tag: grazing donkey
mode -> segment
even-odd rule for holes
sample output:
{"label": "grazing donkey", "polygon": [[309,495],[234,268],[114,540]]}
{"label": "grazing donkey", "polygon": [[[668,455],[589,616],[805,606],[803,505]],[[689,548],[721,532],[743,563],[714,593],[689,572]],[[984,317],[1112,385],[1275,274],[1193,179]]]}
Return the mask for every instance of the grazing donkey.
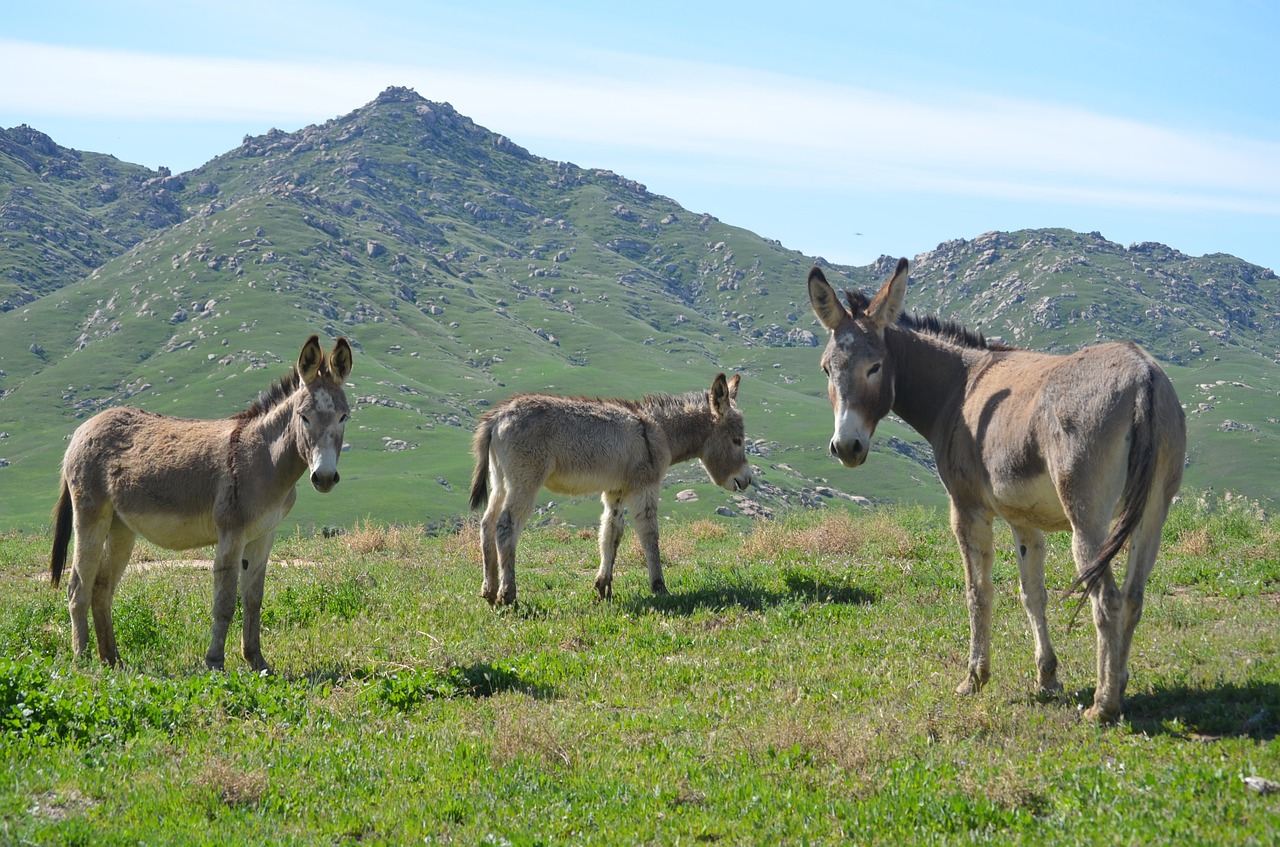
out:
{"label": "grazing donkey", "polygon": [[[1184,414],[1169,379],[1152,358],[1132,343],[1102,343],[1065,356],[1009,348],[953,324],[902,314],[909,276],[904,258],[891,278],[870,301],[860,292],[847,292],[847,311],[818,267],[809,272],[808,287],[813,312],[832,335],[821,359],[836,419],[829,451],[848,468],[864,463],[876,425],[891,410],[932,444],[939,475],[951,498],[951,524],[964,559],[971,637],[968,667],[957,693],[974,694],[989,680],[994,515],[1010,523],[1017,547],[1021,594],[1034,636],[1039,688],[1046,693],[1060,690],[1056,655],[1047,631],[1044,532],[1070,529],[1079,585],[1091,597],[1097,636],[1097,689],[1088,716],[1103,723],[1121,716],[1132,635],[1141,615],[1146,581],[1156,557],[1168,509],[1181,481],[1186,443]],[[1120,590],[1112,577],[1111,561],[1127,542],[1129,550],[1126,574]]]}
{"label": "grazing donkey", "polygon": [[752,482],[752,470],[745,456],[743,416],[735,404],[740,378],[717,374],[709,391],[651,395],[639,401],[520,394],[505,400],[482,416],[472,442],[476,461],[469,502],[474,511],[488,503],[481,522],[482,553],[485,570],[481,593],[491,604],[504,605],[516,603],[515,552],[521,530],[532,513],[538,491],[543,487],[569,496],[601,492],[604,507],[599,534],[601,562],[594,584],[601,599],[611,599],[614,562],[623,530],[623,506],[630,507],[645,554],[651,588],[657,594],[667,594],[659,555],[657,513],[660,482],[671,464],[699,458],[713,481],[730,490],[743,490]]}
{"label": "grazing donkey", "polygon": [[296,502],[296,482],[309,468],[312,486],[327,493],[340,481],[337,467],[349,408],[342,386],[352,368],[352,349],[341,337],[327,358],[314,334],[303,346],[295,369],[262,394],[250,408],[224,420],[178,419],[124,406],[94,416],[75,431],[63,460],[51,563],[52,585],[59,584],[71,535],[75,535],[74,559],[68,590],[74,654],[81,657],[88,643],[87,612],[92,609],[99,659],[114,666],[120,662],[110,613],[114,595],[138,534],[161,547],[178,550],[215,544],[212,638],[205,660],[209,669],[223,669],[226,636],[236,605],[237,573],[243,600],[242,654],[254,672],[270,669],[260,650],[260,616],[266,565],[277,527]]}

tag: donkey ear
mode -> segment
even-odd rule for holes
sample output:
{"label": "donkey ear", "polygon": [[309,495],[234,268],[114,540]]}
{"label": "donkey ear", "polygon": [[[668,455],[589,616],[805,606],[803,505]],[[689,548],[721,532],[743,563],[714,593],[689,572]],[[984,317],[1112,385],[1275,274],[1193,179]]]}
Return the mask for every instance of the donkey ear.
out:
{"label": "donkey ear", "polygon": [[329,358],[329,367],[330,373],[335,382],[340,385],[345,382],[352,369],[353,357],[351,346],[345,337],[340,337],[337,341]]}
{"label": "donkey ear", "polygon": [[866,316],[874,328],[881,330],[896,323],[903,312],[908,281],[908,260],[903,258],[898,261],[894,274],[884,285],[872,300],[866,311]]}
{"label": "donkey ear", "polygon": [[728,382],[728,395],[730,400],[736,400],[739,386],[741,378],[741,374],[735,374]]}
{"label": "donkey ear", "polygon": [[731,406],[731,396],[729,384],[724,373],[718,373],[714,379],[711,388],[711,409],[713,418],[718,419],[728,414]]}
{"label": "donkey ear", "polygon": [[324,362],[324,355],[319,343],[318,335],[313,334],[303,346],[297,364],[297,372],[304,383],[310,383],[317,377]]}
{"label": "donkey ear", "polygon": [[827,281],[821,270],[815,266],[810,272],[808,279],[808,289],[811,305],[815,314],[819,320],[827,329],[834,331],[838,328],[842,321],[851,316],[839,302],[835,291]]}

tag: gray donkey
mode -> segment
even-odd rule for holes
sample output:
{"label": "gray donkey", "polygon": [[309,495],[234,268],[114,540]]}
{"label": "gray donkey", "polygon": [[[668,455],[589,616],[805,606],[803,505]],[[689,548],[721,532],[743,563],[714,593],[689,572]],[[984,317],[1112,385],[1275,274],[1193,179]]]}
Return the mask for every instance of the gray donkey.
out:
{"label": "gray donkey", "polygon": [[614,562],[623,530],[623,506],[630,507],[645,554],[650,584],[654,593],[667,594],[659,553],[657,514],[660,482],[671,464],[699,458],[714,482],[730,490],[743,490],[752,482],[752,470],[745,456],[743,416],[735,404],[740,377],[717,374],[709,391],[652,395],[638,401],[520,393],[504,401],[482,416],[472,442],[476,461],[469,500],[474,511],[488,503],[481,522],[482,553],[485,570],[481,595],[494,605],[516,603],[515,554],[520,533],[534,509],[537,493],[543,487],[560,494],[577,495],[602,492],[603,510],[599,535],[601,562],[594,584],[601,599],[611,599]]}

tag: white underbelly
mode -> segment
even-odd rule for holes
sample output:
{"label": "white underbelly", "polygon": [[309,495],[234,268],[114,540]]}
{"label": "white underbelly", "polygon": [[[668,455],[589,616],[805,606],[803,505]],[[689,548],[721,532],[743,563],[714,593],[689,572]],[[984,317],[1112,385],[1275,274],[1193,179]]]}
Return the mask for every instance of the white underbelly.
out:
{"label": "white underbelly", "polygon": [[1011,524],[1032,527],[1047,531],[1069,530],[1070,526],[1052,479],[1046,474],[1032,479],[1002,486],[992,491],[994,511]]}

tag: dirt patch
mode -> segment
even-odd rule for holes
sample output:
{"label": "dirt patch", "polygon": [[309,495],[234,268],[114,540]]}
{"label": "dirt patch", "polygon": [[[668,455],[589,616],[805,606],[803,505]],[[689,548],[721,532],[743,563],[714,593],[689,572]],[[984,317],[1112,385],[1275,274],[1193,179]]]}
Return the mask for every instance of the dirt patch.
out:
{"label": "dirt patch", "polygon": [[[181,568],[211,571],[213,566],[213,560],[201,558],[195,559],[187,559],[161,559],[131,562],[126,571],[126,575],[131,572],[145,572],[154,570],[175,569]],[[298,559],[269,559],[267,568],[289,568],[293,567],[312,568],[319,567],[319,563],[314,561]]]}
{"label": "dirt patch", "polygon": [[56,821],[62,821],[74,816],[81,815],[99,804],[75,788],[71,788],[64,791],[48,791],[35,796],[32,804],[28,811],[33,817]]}

